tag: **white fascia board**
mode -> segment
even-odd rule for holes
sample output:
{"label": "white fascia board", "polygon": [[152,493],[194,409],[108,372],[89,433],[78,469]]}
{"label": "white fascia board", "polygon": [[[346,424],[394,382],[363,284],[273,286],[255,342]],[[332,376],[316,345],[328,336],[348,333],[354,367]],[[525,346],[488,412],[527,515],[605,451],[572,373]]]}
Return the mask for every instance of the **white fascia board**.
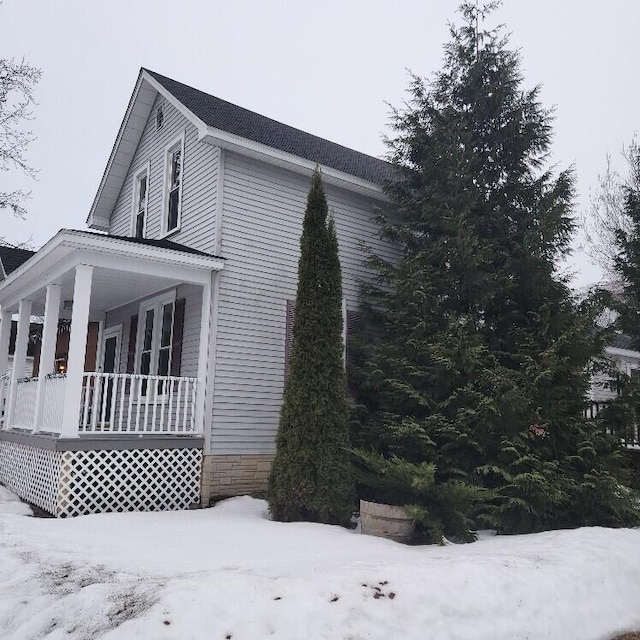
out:
{"label": "white fascia board", "polygon": [[89,212],[86,222],[89,228],[93,228],[102,231],[108,231],[109,220],[104,220],[98,215],[96,210],[104,190],[108,178],[111,172],[117,152],[130,119],[131,114],[138,97],[143,80],[141,71],[138,77],[134,90],[128,104],[126,112],[121,124],[98,188]]}
{"label": "white fascia board", "polygon": [[[209,270],[223,270],[225,261],[216,257],[189,253],[178,250],[124,240],[107,236],[101,236],[86,232],[64,230],[60,233],[63,237],[61,243],[66,247],[109,254],[115,257],[133,257],[139,259],[168,264],[180,264],[191,268]],[[117,261],[113,264],[117,265]]]}
{"label": "white fascia board", "polygon": [[[213,145],[277,165],[307,175],[311,175],[315,169],[317,163],[287,152],[280,150],[207,125],[198,129],[198,139]],[[387,201],[388,199],[380,185],[332,168],[325,165],[320,165],[323,179],[328,183],[361,193],[382,201]]]}
{"label": "white fascia board", "polygon": [[627,357],[636,359],[640,359],[640,352],[638,351],[606,346],[604,351],[608,354],[615,356]]}
{"label": "white fascia board", "polygon": [[199,118],[172,94],[160,83],[144,70],[141,73],[141,78],[157,91],[169,103],[198,129],[206,128],[206,124]]}

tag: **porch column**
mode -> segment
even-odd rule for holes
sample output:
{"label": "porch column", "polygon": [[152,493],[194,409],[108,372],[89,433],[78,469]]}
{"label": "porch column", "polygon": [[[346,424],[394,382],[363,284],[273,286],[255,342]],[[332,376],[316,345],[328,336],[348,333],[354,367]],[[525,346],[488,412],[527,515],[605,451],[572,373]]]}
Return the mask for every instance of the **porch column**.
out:
{"label": "porch column", "polygon": [[209,362],[209,351],[213,296],[212,295],[212,284],[208,283],[202,287],[202,304],[200,330],[199,348],[195,416],[195,429],[197,433],[205,434],[205,402],[207,383],[207,374]]}
{"label": "porch column", "polygon": [[12,426],[17,390],[17,379],[24,377],[26,362],[32,303],[32,300],[20,300],[19,305],[17,334],[16,339],[10,383],[10,390],[7,407],[5,424],[8,428]]}
{"label": "porch column", "polygon": [[87,338],[93,269],[90,265],[77,265],[75,269],[75,275],[72,311],[65,391],[64,408],[61,430],[62,437],[77,437],[78,431]]}
{"label": "porch column", "polygon": [[12,319],[12,312],[2,310],[0,314],[0,377],[8,370],[9,345]]}
{"label": "porch column", "polygon": [[35,405],[34,431],[39,431],[42,424],[44,408],[44,393],[47,374],[52,373],[58,332],[58,324],[61,293],[60,285],[49,284],[46,291],[45,310],[40,356],[40,363],[37,387]]}

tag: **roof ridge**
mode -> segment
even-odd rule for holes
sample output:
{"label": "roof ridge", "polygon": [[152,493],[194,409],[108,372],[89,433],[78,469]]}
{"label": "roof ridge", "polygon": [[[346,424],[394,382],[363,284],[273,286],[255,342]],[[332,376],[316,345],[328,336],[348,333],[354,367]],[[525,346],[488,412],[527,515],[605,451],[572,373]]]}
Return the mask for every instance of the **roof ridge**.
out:
{"label": "roof ridge", "polygon": [[207,125],[265,145],[327,166],[377,184],[383,184],[391,175],[393,165],[385,160],[300,129],[213,95],[149,69],[142,67],[142,71],[147,73],[158,82],[198,118]]}

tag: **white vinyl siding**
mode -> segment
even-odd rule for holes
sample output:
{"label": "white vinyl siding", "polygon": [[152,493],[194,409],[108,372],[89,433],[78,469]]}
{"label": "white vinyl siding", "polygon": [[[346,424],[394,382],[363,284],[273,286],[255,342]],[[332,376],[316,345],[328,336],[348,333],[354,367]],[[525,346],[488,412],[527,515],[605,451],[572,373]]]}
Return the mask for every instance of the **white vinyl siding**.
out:
{"label": "white vinyl siding", "polygon": [[[212,252],[214,247],[215,205],[219,149],[213,146],[197,140],[197,129],[171,105],[159,97],[152,109],[122,188],[111,216],[109,234],[132,236],[131,217],[134,204],[134,191],[131,187],[135,175],[149,165],[147,208],[145,238],[159,239],[162,235],[165,163],[167,145],[171,144],[182,132],[185,136],[184,141],[181,205],[181,229],[169,236],[172,241],[206,252]],[[156,132],[156,107],[163,103],[164,123],[160,130]]]}
{"label": "white vinyl siding", "polygon": [[[286,300],[295,298],[300,237],[310,178],[225,152],[222,244],[221,253],[225,258],[225,268],[221,274],[218,313],[217,354],[211,444],[211,454],[270,453],[274,451],[283,388],[286,314]],[[347,308],[357,308],[358,280],[369,275],[363,264],[365,256],[361,241],[368,243],[379,253],[392,257],[392,248],[378,239],[378,227],[373,221],[374,203],[368,198],[325,184],[329,208],[336,221]]]}

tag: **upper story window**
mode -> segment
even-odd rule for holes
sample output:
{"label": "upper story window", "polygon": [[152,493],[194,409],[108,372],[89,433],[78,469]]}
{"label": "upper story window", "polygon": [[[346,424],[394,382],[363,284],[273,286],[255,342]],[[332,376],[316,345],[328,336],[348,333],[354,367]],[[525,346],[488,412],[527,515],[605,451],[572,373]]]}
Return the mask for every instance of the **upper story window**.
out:
{"label": "upper story window", "polygon": [[162,105],[161,105],[157,107],[156,112],[156,131],[158,131],[162,129],[164,122],[164,113]]}
{"label": "upper story window", "polygon": [[166,149],[165,168],[164,220],[163,221],[163,230],[166,235],[180,228],[181,218],[183,174],[184,152],[184,135],[173,141]]}
{"label": "upper story window", "polygon": [[148,205],[149,181],[149,165],[134,175],[134,187],[132,233],[134,237],[140,239],[145,237]]}

